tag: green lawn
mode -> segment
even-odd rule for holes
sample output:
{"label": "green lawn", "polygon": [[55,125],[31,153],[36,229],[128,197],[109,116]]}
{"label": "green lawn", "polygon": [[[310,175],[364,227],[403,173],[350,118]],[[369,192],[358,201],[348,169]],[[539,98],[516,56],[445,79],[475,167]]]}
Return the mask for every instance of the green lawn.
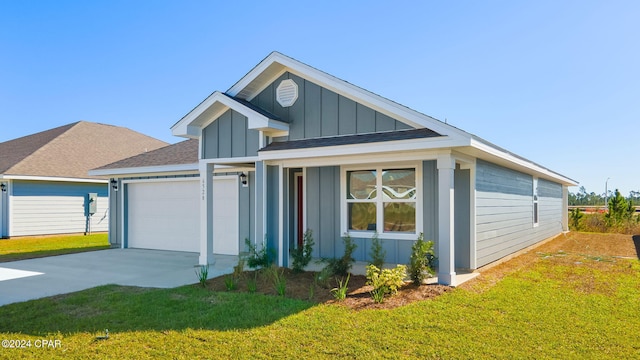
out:
{"label": "green lawn", "polygon": [[[393,310],[374,310],[354,311],[338,305],[317,305],[302,301],[256,294],[211,291],[194,285],[171,289],[145,289],[115,286],[105,286],[72,294],[0,307],[0,339],[31,340],[31,349],[0,349],[0,358],[125,358],[129,359],[164,358],[184,359],[203,358],[367,358],[442,358],[446,359],[521,358],[599,358],[619,359],[640,357],[640,260],[555,251],[531,255],[534,259],[510,273],[496,283],[484,283],[480,286],[456,289],[433,300],[422,301]],[[61,348],[45,349],[34,347],[38,339],[60,340]],[[96,340],[108,327],[110,336],[109,340]]]}
{"label": "green lawn", "polygon": [[4,262],[49,256],[66,254],[87,251],[105,249],[109,248],[108,237],[106,233],[87,235],[68,235],[11,239],[0,240],[0,262]]}

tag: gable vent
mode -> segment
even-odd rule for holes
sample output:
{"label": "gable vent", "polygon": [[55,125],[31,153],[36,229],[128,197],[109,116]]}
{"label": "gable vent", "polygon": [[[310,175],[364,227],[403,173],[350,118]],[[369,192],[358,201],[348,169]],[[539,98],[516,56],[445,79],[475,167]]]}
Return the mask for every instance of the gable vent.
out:
{"label": "gable vent", "polygon": [[294,81],[290,79],[286,79],[281,82],[278,86],[276,90],[276,98],[279,104],[283,107],[289,107],[294,104],[298,97],[298,86]]}

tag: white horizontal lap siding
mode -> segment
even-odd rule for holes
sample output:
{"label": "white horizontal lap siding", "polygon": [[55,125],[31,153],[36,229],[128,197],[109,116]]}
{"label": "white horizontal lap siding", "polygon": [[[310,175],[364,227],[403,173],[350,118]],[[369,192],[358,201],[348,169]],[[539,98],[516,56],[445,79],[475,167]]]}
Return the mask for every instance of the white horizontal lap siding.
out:
{"label": "white horizontal lap siding", "polygon": [[[21,236],[47,234],[76,233],[84,232],[86,227],[85,208],[85,196],[13,196],[12,200],[11,215],[11,236]],[[99,223],[96,219],[92,219],[92,231],[107,231],[108,218]],[[93,216],[103,214],[108,204],[107,198],[101,196],[98,200],[98,213]]]}
{"label": "white horizontal lap siding", "polygon": [[97,206],[96,213],[91,216],[91,232],[107,232],[109,229],[109,216],[108,218],[109,201],[108,197],[98,197],[98,202]]}

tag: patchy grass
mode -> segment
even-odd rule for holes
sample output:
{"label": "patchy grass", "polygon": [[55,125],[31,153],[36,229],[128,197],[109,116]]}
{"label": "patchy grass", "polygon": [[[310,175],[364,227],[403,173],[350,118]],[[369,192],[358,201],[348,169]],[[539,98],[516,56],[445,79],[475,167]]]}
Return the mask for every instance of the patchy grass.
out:
{"label": "patchy grass", "polygon": [[[606,238],[594,238],[588,234],[576,234],[550,242],[542,247],[489,270],[467,285],[426,301],[419,301],[396,309],[355,311],[342,305],[312,303],[280,296],[210,290],[194,285],[171,289],[148,289],[114,286],[105,286],[71,294],[0,307],[0,339],[47,339],[61,340],[61,348],[0,349],[0,357],[21,359],[36,358],[185,358],[445,358],[449,359],[490,358],[606,358],[640,358],[640,262],[618,253],[610,254],[596,250]],[[109,328],[110,339],[100,341],[95,338],[102,335]]]}
{"label": "patchy grass", "polygon": [[0,240],[0,262],[14,261],[19,260],[66,254],[105,249],[109,249],[108,236],[106,233],[86,235],[70,235],[35,237],[29,237],[13,239]]}

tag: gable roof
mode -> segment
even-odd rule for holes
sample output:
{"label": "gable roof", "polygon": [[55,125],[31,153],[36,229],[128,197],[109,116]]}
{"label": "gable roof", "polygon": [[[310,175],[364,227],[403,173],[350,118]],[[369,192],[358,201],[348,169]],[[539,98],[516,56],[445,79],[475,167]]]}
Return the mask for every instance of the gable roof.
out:
{"label": "gable roof", "polygon": [[162,147],[167,143],[126,128],[83,121],[79,121],[71,124],[0,143],[0,176],[7,178],[18,176],[27,177],[45,177],[83,179],[95,179],[96,177],[87,175],[89,170],[115,161]]}
{"label": "gable roof", "polygon": [[[570,186],[577,185],[576,181],[505,150],[472,134],[364,89],[347,82],[278,52],[272,52],[228,90],[224,94],[238,101],[250,101],[283,74],[288,72],[307,80],[408,125],[415,129],[429,129],[450,140],[442,144],[471,155],[523,171],[530,172]],[[197,137],[201,128],[215,119],[214,114],[210,112],[211,98],[220,97],[223,93],[215,92],[186,115],[171,128],[174,135],[186,137]]]}

